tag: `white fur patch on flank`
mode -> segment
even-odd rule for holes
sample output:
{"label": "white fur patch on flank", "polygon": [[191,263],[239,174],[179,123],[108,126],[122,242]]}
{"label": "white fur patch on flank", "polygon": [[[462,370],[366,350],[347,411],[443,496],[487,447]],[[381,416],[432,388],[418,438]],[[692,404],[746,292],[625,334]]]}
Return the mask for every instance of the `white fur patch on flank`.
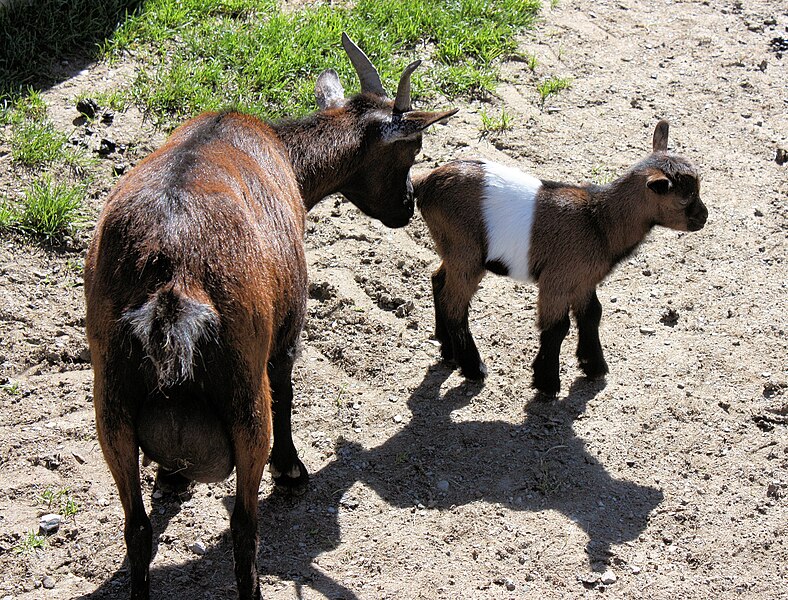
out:
{"label": "white fur patch on flank", "polygon": [[483,166],[485,173],[482,204],[482,213],[486,228],[487,244],[488,249],[487,262],[499,261],[508,267],[509,277],[523,281],[531,281],[529,270],[529,255],[532,227],[534,219],[536,196],[542,184],[540,180],[517,169],[491,162],[484,162]]}

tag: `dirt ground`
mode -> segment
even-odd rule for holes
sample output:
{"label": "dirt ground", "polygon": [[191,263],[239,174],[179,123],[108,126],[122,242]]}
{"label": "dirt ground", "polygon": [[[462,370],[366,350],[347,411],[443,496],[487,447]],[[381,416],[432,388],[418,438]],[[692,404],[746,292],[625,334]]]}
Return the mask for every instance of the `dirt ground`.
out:
{"label": "dirt ground", "polygon": [[[295,439],[312,477],[309,491],[299,498],[273,493],[269,473],[260,489],[261,542],[258,560],[265,598],[346,599],[609,598],[788,598],[788,353],[787,348],[788,166],[777,161],[788,143],[788,5],[781,1],[567,0],[543,11],[544,22],[521,39],[521,51],[538,57],[534,74],[523,60],[507,61],[498,97],[492,104],[462,103],[459,116],[428,133],[417,169],[429,168],[452,158],[479,156],[518,166],[543,178],[577,182],[619,174],[649,151],[653,127],[661,117],[671,121],[671,148],[694,161],[703,175],[702,197],[711,212],[705,230],[687,234],[658,229],[599,289],[603,310],[602,340],[611,372],[604,383],[582,379],[573,355],[574,330],[563,345],[561,396],[542,402],[528,386],[536,350],[535,287],[489,274],[475,300],[470,323],[491,373],[484,385],[470,384],[441,363],[432,335],[431,271],[439,264],[419,215],[405,230],[389,231],[337,197],[324,200],[310,215],[307,241],[312,287],[302,355],[296,369]],[[0,599],[112,599],[128,597],[122,510],[95,437],[80,267],[89,236],[88,231],[55,250],[4,237],[0,252]],[[235,597],[228,510],[233,505],[234,481],[199,486],[178,501],[153,493],[153,466],[142,470],[156,536],[151,575],[154,598],[219,599]],[[66,132],[74,128],[74,97],[79,89],[100,90],[131,78],[132,65],[93,66],[45,92],[51,116]],[[107,175],[116,163],[134,164],[164,139],[131,109],[86,140],[110,136],[127,150],[103,162]],[[48,510],[39,495],[67,487],[78,508],[38,552],[19,554],[12,551]],[[502,105],[515,121],[512,131],[480,137],[481,111],[499,115]],[[548,75],[572,78],[572,87],[541,104],[535,85]],[[7,155],[0,158],[0,180],[7,191],[23,186]]]}

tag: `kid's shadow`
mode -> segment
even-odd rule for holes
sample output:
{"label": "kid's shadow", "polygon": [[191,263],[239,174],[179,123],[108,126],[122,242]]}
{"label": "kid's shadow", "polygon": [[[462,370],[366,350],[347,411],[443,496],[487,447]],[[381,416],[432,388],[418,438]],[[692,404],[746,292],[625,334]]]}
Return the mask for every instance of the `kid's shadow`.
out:
{"label": "kid's shadow", "polygon": [[645,528],[651,513],[664,497],[658,489],[611,477],[597,459],[587,452],[585,442],[573,432],[574,420],[584,413],[587,403],[603,389],[605,384],[578,378],[563,401],[545,402],[536,397],[526,406],[524,422],[462,420],[451,414],[468,403],[483,388],[466,382],[441,394],[441,387],[452,371],[442,366],[431,368],[407,402],[413,418],[406,426],[380,446],[369,449],[339,439],[335,459],[311,477],[308,506],[282,504],[281,498],[275,495],[261,502],[261,539],[265,539],[266,551],[259,556],[262,571],[295,581],[297,589],[306,585],[330,598],[355,599],[355,594],[320,570],[313,561],[316,557],[337,547],[342,542],[337,517],[338,511],[353,511],[356,500],[345,493],[358,481],[370,487],[389,505],[407,508],[422,505],[428,509],[446,509],[479,501],[503,505],[512,510],[538,512],[552,509],[565,515],[586,533],[588,540],[585,548],[591,569],[600,570],[609,562],[611,545],[635,539]]}
{"label": "kid's shadow", "polygon": [[[585,442],[574,434],[573,423],[604,385],[577,378],[565,399],[550,403],[534,399],[527,404],[523,423],[465,420],[451,413],[464,407],[482,387],[465,383],[441,394],[441,387],[452,371],[442,366],[431,368],[408,400],[412,420],[382,445],[367,450],[355,443],[338,441],[335,459],[312,476],[308,493],[299,499],[276,493],[260,501],[260,548],[258,563],[263,584],[282,585],[281,580],[294,582],[298,598],[305,586],[332,599],[357,600],[357,596],[343,583],[326,574],[314,559],[337,548],[342,541],[338,518],[339,510],[353,510],[353,504],[348,505],[346,492],[359,481],[370,487],[389,505],[403,508],[422,505],[428,509],[447,509],[479,501],[499,504],[512,510],[538,512],[552,509],[565,515],[588,535],[586,549],[590,566],[600,570],[609,559],[611,545],[635,539],[645,528],[650,514],[663,498],[659,490],[610,476],[598,460],[585,449]],[[219,544],[208,549],[205,555],[178,567],[152,568],[151,573],[155,598],[235,598],[231,541],[227,531]],[[129,588],[123,585],[121,595],[88,595],[83,599],[125,598]],[[226,497],[227,509],[232,510],[233,497]],[[104,588],[119,587],[110,580]]]}

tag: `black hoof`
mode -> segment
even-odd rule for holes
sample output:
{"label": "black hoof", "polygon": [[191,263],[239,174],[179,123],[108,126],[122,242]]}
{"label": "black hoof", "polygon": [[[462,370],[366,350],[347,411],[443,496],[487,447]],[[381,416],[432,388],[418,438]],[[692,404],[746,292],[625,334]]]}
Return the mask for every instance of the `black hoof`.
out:
{"label": "black hoof", "polygon": [[542,394],[550,398],[555,398],[560,390],[560,378],[556,377],[541,377],[536,374],[534,374],[531,387],[537,390]]}
{"label": "black hoof", "polygon": [[177,471],[171,471],[159,465],[156,476],[155,485],[161,492],[171,494],[180,494],[186,492],[192,483],[192,481]]}
{"label": "black hoof", "polygon": [[473,381],[483,381],[487,375],[488,371],[486,366],[481,360],[478,363],[471,366],[461,366],[461,374],[467,379]]}
{"label": "black hoof", "polygon": [[297,495],[301,495],[307,490],[309,479],[309,473],[301,461],[297,459],[295,465],[286,472],[281,472],[272,464],[270,465],[273,481],[278,491],[282,491]]}
{"label": "black hoof", "polygon": [[603,379],[609,371],[608,366],[604,359],[599,360],[595,359],[587,360],[580,359],[580,363],[579,366],[588,379],[593,380]]}

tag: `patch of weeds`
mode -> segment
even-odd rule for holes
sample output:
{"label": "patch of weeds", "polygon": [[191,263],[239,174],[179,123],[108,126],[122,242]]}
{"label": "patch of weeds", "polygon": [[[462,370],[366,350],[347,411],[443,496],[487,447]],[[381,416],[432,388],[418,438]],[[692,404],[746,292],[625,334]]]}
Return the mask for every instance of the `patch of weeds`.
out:
{"label": "patch of weeds", "polygon": [[538,65],[538,60],[535,53],[532,53],[532,54],[528,56],[526,62],[528,67],[531,72],[535,72],[536,69]]}
{"label": "patch of weeds", "polygon": [[506,112],[505,106],[502,106],[500,114],[496,116],[494,115],[490,115],[484,107],[480,115],[482,122],[482,133],[485,134],[493,132],[504,132],[512,129],[513,125],[513,119],[511,115]]}
{"label": "patch of weeds", "polygon": [[64,152],[64,146],[67,140],[67,136],[56,129],[51,123],[44,121],[27,120],[14,128],[11,139],[11,156],[14,161],[30,167],[37,167],[61,159]]}
{"label": "patch of weeds", "polygon": [[62,57],[86,53],[89,57],[95,55],[99,44],[109,36],[125,18],[127,14],[141,4],[140,0],[37,0],[3,2],[0,14],[0,97],[17,92],[29,84],[46,82]]}
{"label": "patch of weeds", "polygon": [[542,104],[545,102],[548,97],[571,87],[571,79],[567,78],[552,77],[552,76],[537,85],[537,89],[539,93]]}
{"label": "patch of weeds", "polygon": [[544,496],[549,496],[560,489],[560,484],[556,475],[544,461],[540,460],[539,470],[535,487],[536,491],[540,492]]}
{"label": "patch of weeds", "polygon": [[65,267],[68,272],[80,277],[84,274],[84,258],[70,258],[65,262]]}
{"label": "patch of weeds", "polygon": [[111,91],[94,93],[93,97],[102,108],[108,108],[114,111],[120,112],[125,110],[128,106],[128,99],[126,94],[120,90],[115,90]]}
{"label": "patch of weeds", "polygon": [[30,234],[38,235],[50,240],[64,234],[71,232],[80,220],[85,192],[84,188],[80,185],[73,186],[63,182],[54,183],[50,176],[43,176],[32,183],[25,193],[14,224],[18,228]]}
{"label": "patch of weeds", "polygon": [[3,199],[0,202],[0,231],[10,229],[14,222],[14,212],[7,200]]}
{"label": "patch of weeds", "polygon": [[47,546],[47,541],[45,536],[36,533],[31,530],[17,545],[13,547],[13,552],[16,554],[27,554],[32,553]]}
{"label": "patch of weeds", "polygon": [[12,396],[17,396],[21,394],[21,389],[18,382],[12,381],[8,381],[7,383],[0,385],[0,389],[4,390],[7,393]]}
{"label": "patch of weeds", "polygon": [[71,496],[70,488],[65,487],[54,489],[48,487],[38,497],[39,502],[45,505],[50,512],[56,512],[66,518],[71,517],[77,514],[79,510],[79,506],[76,500]]}

